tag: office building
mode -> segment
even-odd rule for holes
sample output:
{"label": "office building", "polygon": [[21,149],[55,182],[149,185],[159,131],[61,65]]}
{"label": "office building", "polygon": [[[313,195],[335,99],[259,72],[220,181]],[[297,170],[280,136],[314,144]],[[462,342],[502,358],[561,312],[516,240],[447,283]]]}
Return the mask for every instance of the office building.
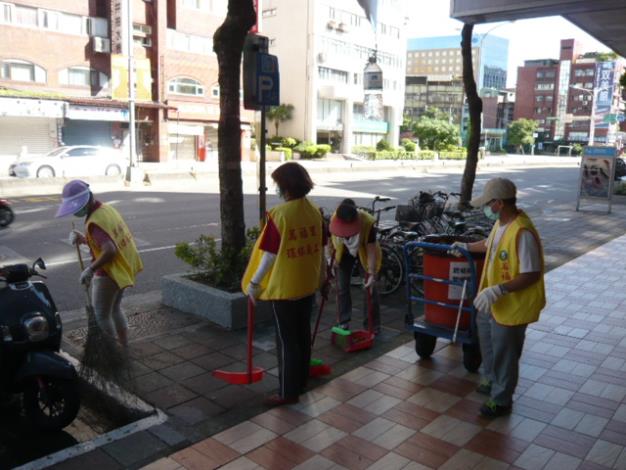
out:
{"label": "office building", "polygon": [[[406,11],[406,0],[380,0],[376,34],[356,0],[265,0],[262,9],[262,33],[270,38],[269,52],[278,56],[281,75],[281,101],[294,105],[293,119],[280,125],[281,134],[312,142],[332,144],[335,150],[348,153],[353,145],[374,145],[383,138],[394,145],[398,145],[399,133],[403,113],[406,39],[404,35]],[[378,110],[374,113],[365,99],[364,72],[370,58],[375,52],[377,65],[382,69],[382,96],[376,97]]]}

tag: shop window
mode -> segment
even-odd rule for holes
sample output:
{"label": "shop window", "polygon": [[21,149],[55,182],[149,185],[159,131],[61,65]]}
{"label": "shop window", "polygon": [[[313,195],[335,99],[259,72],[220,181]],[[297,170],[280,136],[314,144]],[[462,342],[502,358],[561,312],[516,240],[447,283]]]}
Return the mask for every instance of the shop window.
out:
{"label": "shop window", "polygon": [[42,68],[30,62],[19,60],[6,60],[2,62],[2,66],[0,69],[0,78],[7,80],[29,82],[46,83],[46,71]]}
{"label": "shop window", "polygon": [[178,78],[170,81],[168,87],[169,92],[176,94],[195,96],[204,96],[204,88],[201,83],[195,80],[186,78]]}

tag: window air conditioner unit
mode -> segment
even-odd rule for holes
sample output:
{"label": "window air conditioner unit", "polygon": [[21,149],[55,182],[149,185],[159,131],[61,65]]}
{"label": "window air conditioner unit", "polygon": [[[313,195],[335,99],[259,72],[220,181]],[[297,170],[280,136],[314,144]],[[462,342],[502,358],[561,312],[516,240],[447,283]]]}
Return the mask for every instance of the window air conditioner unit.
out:
{"label": "window air conditioner unit", "polygon": [[337,24],[336,21],[335,21],[331,19],[331,20],[328,21],[327,26],[328,29],[335,29],[337,28]]}
{"label": "window air conditioner unit", "polygon": [[111,46],[110,39],[94,36],[92,39],[92,47],[94,52],[99,53],[111,53]]}
{"label": "window air conditioner unit", "polygon": [[341,32],[347,33],[349,30],[348,26],[344,23],[339,23],[337,30]]}

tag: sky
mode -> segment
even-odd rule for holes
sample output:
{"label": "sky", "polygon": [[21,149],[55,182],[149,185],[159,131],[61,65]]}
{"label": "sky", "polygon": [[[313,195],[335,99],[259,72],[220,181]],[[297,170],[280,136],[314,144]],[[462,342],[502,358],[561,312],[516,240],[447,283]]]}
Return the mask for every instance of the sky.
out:
{"label": "sky", "polygon": [[[518,66],[523,65],[524,60],[550,58],[559,59],[560,39],[574,38],[582,42],[584,52],[597,51],[609,51],[610,49],[562,17],[547,17],[541,18],[502,23],[493,23],[475,26],[474,32],[481,34],[487,33],[509,39],[509,52],[508,87],[515,86]],[[408,37],[441,36],[460,34],[462,23],[450,18],[450,0],[413,0],[409,2],[409,22],[407,31]],[[419,5],[419,9],[412,6]]]}

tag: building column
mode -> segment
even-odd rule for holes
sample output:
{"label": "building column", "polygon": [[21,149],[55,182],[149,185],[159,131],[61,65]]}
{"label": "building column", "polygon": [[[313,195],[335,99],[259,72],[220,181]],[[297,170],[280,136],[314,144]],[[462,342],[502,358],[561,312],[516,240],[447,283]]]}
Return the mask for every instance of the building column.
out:
{"label": "building column", "polygon": [[343,125],[343,133],[342,138],[341,149],[342,153],[349,154],[351,153],[351,151],[353,140],[353,122],[354,118],[353,111],[353,100],[348,99],[344,102]]}

